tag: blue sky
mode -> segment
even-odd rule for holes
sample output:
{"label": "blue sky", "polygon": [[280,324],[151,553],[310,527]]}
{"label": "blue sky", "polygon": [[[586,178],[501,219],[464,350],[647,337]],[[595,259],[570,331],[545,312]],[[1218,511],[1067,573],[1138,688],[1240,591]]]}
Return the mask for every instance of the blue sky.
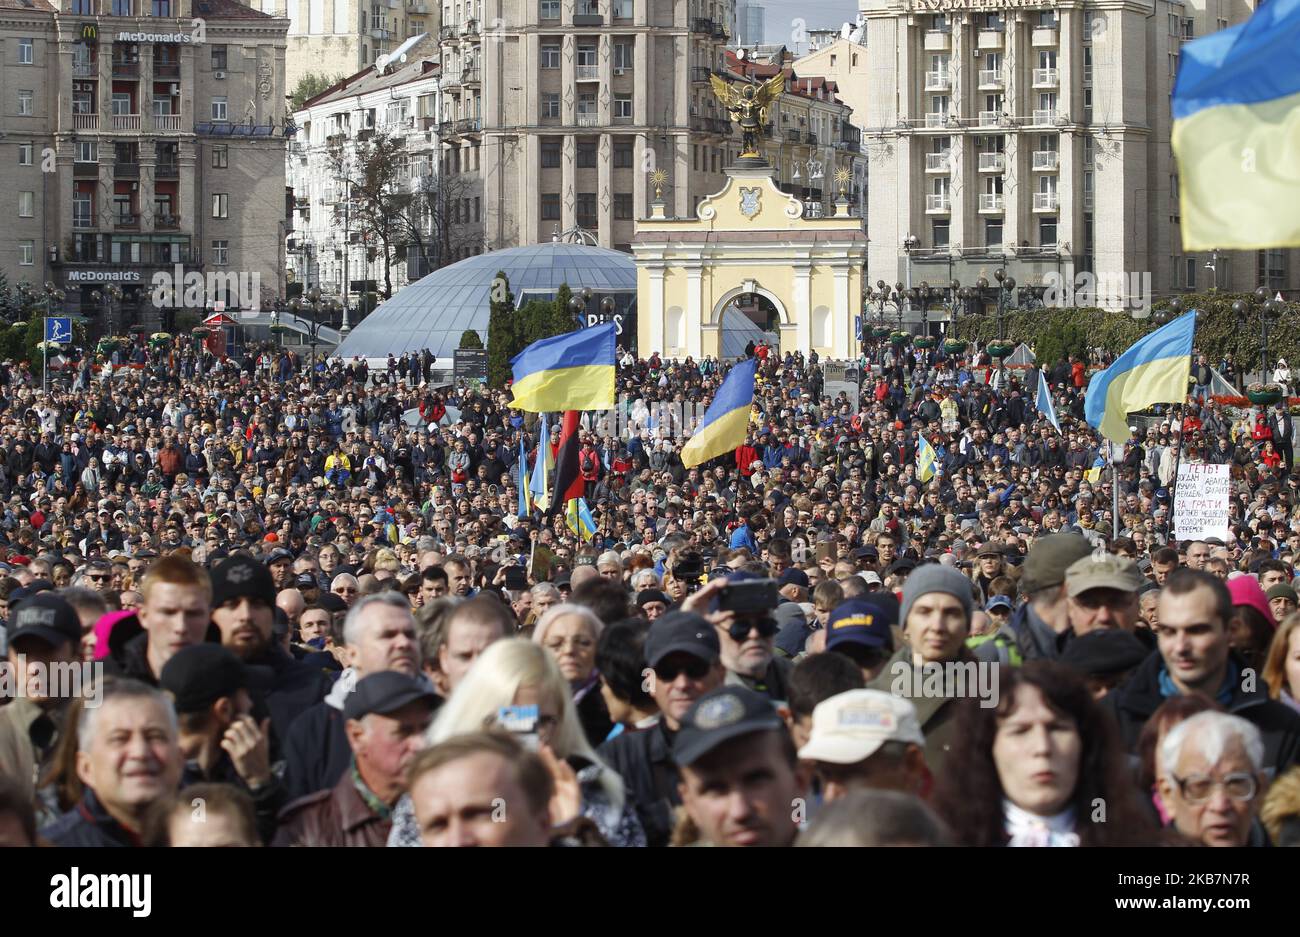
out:
{"label": "blue sky", "polygon": [[804,18],[807,28],[818,28],[837,27],[844,22],[856,20],[858,7],[857,0],[767,0],[758,0],[765,10],[765,27],[766,41],[770,43],[783,42],[790,46],[792,23],[796,18]]}

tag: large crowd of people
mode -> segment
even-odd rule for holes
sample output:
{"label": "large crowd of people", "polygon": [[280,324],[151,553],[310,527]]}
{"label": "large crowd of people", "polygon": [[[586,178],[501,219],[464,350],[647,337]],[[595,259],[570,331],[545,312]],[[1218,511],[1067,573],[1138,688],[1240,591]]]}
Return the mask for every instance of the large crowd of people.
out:
{"label": "large crowd of people", "polygon": [[[1287,406],[1232,413],[1193,383],[1187,401],[1137,417],[1121,455],[1082,419],[1088,361],[1004,369],[977,348],[958,356],[880,342],[864,346],[859,390],[828,392],[823,361],[762,346],[749,434],[735,451],[687,469],[679,453],[732,363],[619,353],[617,419],[583,418],[579,465],[596,532],[572,528],[563,506],[519,505],[537,459],[547,457],[537,416],[511,409],[509,389],[447,380],[426,351],[373,367],[334,358],[316,369],[269,345],[229,359],[177,348],[110,368],[74,367],[47,388],[20,362],[0,366],[0,640],[7,662],[0,701],[0,845],[454,845],[1300,845],[1300,616],[1295,582],[1300,553],[1300,499]],[[1227,463],[1233,476],[1227,540],[1179,541],[1170,524],[1179,461]],[[1036,408],[1039,382],[1048,382],[1060,430]]]}

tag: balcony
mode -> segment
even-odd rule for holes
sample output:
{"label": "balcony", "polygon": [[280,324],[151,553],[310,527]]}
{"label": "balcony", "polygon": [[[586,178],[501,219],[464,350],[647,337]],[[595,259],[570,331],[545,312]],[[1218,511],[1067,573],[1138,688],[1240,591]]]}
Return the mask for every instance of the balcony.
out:
{"label": "balcony", "polygon": [[942,128],[947,126],[949,116],[947,112],[933,112],[925,114],[925,122],[924,126],[927,128]]}
{"label": "balcony", "polygon": [[377,40],[387,40],[391,38],[391,31],[386,28],[379,27],[377,28],[370,28],[369,33],[370,37]]}
{"label": "balcony", "polygon": [[327,147],[334,147],[341,146],[347,141],[347,133],[343,131],[339,131],[332,134],[327,135],[325,139]]}
{"label": "balcony", "polygon": [[950,195],[926,194],[926,213],[950,213]]}
{"label": "balcony", "polygon": [[811,132],[807,132],[805,136],[805,143],[811,146],[818,146],[818,137],[816,133]]}
{"label": "balcony", "polygon": [[1058,118],[1058,111],[1055,109],[1034,109],[1032,116],[1032,121],[1034,125],[1055,125]]}
{"label": "balcony", "polygon": [[123,229],[138,230],[140,225],[140,219],[138,215],[134,214],[119,214],[114,217],[114,225],[115,229]]}
{"label": "balcony", "polygon": [[155,114],[152,118],[154,129],[161,132],[180,132],[182,129],[182,115],[176,114]]}
{"label": "balcony", "polygon": [[426,3],[421,0],[408,0],[407,8],[408,12],[421,15],[427,13],[427,8]]}
{"label": "balcony", "polygon": [[434,131],[439,129],[439,122],[437,117],[433,115],[428,115],[415,118],[415,129],[424,132]]}
{"label": "balcony", "polygon": [[121,115],[111,115],[111,130],[123,132],[139,132],[141,129],[141,115],[137,114]]}
{"label": "balcony", "polygon": [[693,66],[690,71],[690,80],[693,82],[708,82],[710,79],[711,69],[707,67]]}
{"label": "balcony", "polygon": [[787,128],[784,132],[786,142],[795,143],[799,143],[801,138],[798,130],[788,130]]}
{"label": "balcony", "polygon": [[1006,163],[1005,153],[999,152],[993,152],[991,153],[980,153],[978,159],[978,172],[1004,172]]}
{"label": "balcony", "polygon": [[1057,87],[1059,84],[1059,70],[1056,68],[1035,68],[1033,71],[1032,81],[1034,87]]}
{"label": "balcony", "polygon": [[691,32],[701,35],[711,36],[714,28],[714,24],[712,20],[707,18],[694,18],[691,27]]}
{"label": "balcony", "polygon": [[575,114],[575,121],[577,126],[582,127],[592,127],[601,125],[600,116],[599,112],[580,112]]}
{"label": "balcony", "polygon": [[177,62],[161,62],[155,61],[153,65],[153,74],[156,79],[180,79],[180,64]]}
{"label": "balcony", "polygon": [[94,61],[91,62],[73,65],[73,79],[96,79],[98,76],[98,63]]}
{"label": "balcony", "polygon": [[170,179],[174,180],[179,178],[179,166],[178,162],[172,161],[163,161],[157,163],[155,167],[155,179],[164,180]]}
{"label": "balcony", "polygon": [[718,41],[726,41],[729,37],[724,26],[721,24],[715,24],[711,34],[711,38]]}
{"label": "balcony", "polygon": [[74,162],[73,169],[74,178],[87,179],[97,179],[99,174],[99,162]]}
{"label": "balcony", "polygon": [[999,50],[1003,48],[1004,42],[1003,32],[1000,30],[984,29],[979,31],[977,38],[977,48],[981,50]]}
{"label": "balcony", "polygon": [[461,30],[460,35],[464,37],[477,37],[479,31],[476,19],[469,19],[464,24]]}
{"label": "balcony", "polygon": [[925,33],[924,40],[924,49],[927,51],[948,51],[951,47],[951,35],[949,31],[943,30],[930,30]]}
{"label": "balcony", "polygon": [[925,154],[925,171],[928,173],[934,172],[939,173],[946,173],[950,171],[950,151],[944,151],[939,153],[929,153]]}
{"label": "balcony", "polygon": [[[96,226],[92,214],[79,213],[74,210],[72,221],[74,229],[92,229]],[[81,258],[73,258],[79,260]]]}
{"label": "balcony", "polygon": [[981,69],[978,73],[978,84],[980,88],[1003,88],[1005,85],[1005,79],[1003,73],[1000,69]]}
{"label": "balcony", "polygon": [[178,216],[170,215],[160,215],[155,217],[154,226],[155,230],[178,230],[181,225],[181,220]]}
{"label": "balcony", "polygon": [[730,120],[726,118],[717,118],[710,121],[713,131],[718,134],[725,136],[730,136],[732,132],[732,124]]}
{"label": "balcony", "polygon": [[576,27],[599,27],[605,24],[604,16],[599,13],[575,13],[573,19],[573,25]]}
{"label": "balcony", "polygon": [[456,38],[459,33],[459,27],[454,24],[452,25],[444,25],[439,32],[439,37],[440,41],[448,41]]}
{"label": "balcony", "polygon": [[945,71],[934,71],[926,73],[925,80],[925,91],[943,91],[950,89],[950,80],[949,73]]}
{"label": "balcony", "polygon": [[998,194],[980,193],[978,203],[978,210],[982,213],[990,212],[997,213],[1004,211],[1004,198],[1002,194]]}
{"label": "balcony", "polygon": [[600,77],[599,73],[600,69],[600,65],[580,64],[575,66],[575,79],[579,81],[598,81]]}
{"label": "balcony", "polygon": [[1048,150],[1046,151],[1034,151],[1032,155],[1032,167],[1033,171],[1048,171],[1053,172],[1058,170],[1059,166],[1059,152],[1054,150]]}
{"label": "balcony", "polygon": [[458,134],[471,133],[478,133],[481,129],[481,120],[478,118],[465,118],[456,120],[456,131]]}
{"label": "balcony", "polygon": [[140,175],[140,168],[138,162],[114,162],[114,177],[118,179],[138,179]]}
{"label": "balcony", "polygon": [[480,71],[478,67],[464,69],[461,75],[461,81],[465,83],[477,83],[481,82]]}
{"label": "balcony", "polygon": [[126,79],[140,77],[140,65],[139,61],[124,61],[114,60],[112,63],[112,77]]}
{"label": "balcony", "polygon": [[995,127],[999,125],[1002,117],[1002,112],[997,109],[992,111],[979,111],[977,119],[977,126],[982,127]]}
{"label": "balcony", "polygon": [[841,148],[855,153],[860,152],[861,143],[859,138],[848,138],[838,141],[836,145]]}
{"label": "balcony", "polygon": [[99,113],[73,113],[72,118],[73,130],[98,131],[99,127],[100,117]]}
{"label": "balcony", "polygon": [[1032,210],[1036,212],[1055,211],[1058,207],[1058,196],[1056,192],[1039,192],[1033,194],[1032,205]]}
{"label": "balcony", "polygon": [[452,120],[447,120],[438,123],[437,128],[440,136],[445,138],[449,137],[457,136],[456,121]]}
{"label": "balcony", "polygon": [[1058,43],[1058,33],[1056,28],[1052,27],[1036,27],[1032,29],[1031,38],[1031,46],[1036,47],[1055,47]]}

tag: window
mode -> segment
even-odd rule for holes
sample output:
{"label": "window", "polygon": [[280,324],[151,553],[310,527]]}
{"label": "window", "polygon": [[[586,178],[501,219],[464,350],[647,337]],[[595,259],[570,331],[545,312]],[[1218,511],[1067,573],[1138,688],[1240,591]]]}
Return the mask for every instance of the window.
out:
{"label": "window", "polygon": [[74,161],[78,163],[95,163],[98,161],[97,154],[97,144],[93,141],[82,141],[78,140],[76,145]]}
{"label": "window", "polygon": [[1039,219],[1039,244],[1043,247],[1054,247],[1057,243],[1057,217],[1044,217]]}
{"label": "window", "polygon": [[616,94],[614,101],[614,117],[631,120],[633,116],[633,99],[631,94]]}
{"label": "window", "polygon": [[559,43],[552,43],[548,42],[541,46],[541,67],[544,69],[559,69],[561,66],[561,47]]}
{"label": "window", "polygon": [[561,217],[560,195],[557,193],[553,194],[543,194],[541,197],[540,207],[541,219],[545,221],[551,220],[558,221]]}
{"label": "window", "polygon": [[34,217],[34,192],[18,192],[18,211],[19,217]]}
{"label": "window", "polygon": [[576,164],[578,168],[596,168],[597,164],[597,144],[589,142],[583,142],[577,144],[576,153]]}
{"label": "window", "polygon": [[542,143],[540,149],[540,163],[542,168],[559,168],[562,164],[562,150],[561,143],[557,140],[547,140]]}
{"label": "window", "polygon": [[614,0],[614,17],[621,19],[631,19],[633,16],[633,0]]}
{"label": "window", "polygon": [[33,145],[30,143],[23,143],[18,145],[18,165],[23,166],[29,166],[33,165]]}
{"label": "window", "polygon": [[583,93],[578,95],[577,108],[577,114],[580,116],[586,116],[594,118],[598,115],[597,101],[595,93]]}
{"label": "window", "polygon": [[950,31],[950,26],[947,14],[940,13],[932,15],[930,29],[931,31],[946,32]]}
{"label": "window", "polygon": [[212,217],[218,219],[224,219],[228,218],[228,194],[224,193],[214,193],[212,197]]}
{"label": "window", "polygon": [[1287,271],[1285,251],[1281,249],[1266,249],[1257,252],[1257,281],[1272,290],[1278,290],[1285,286]]}
{"label": "window", "polygon": [[623,194],[615,194],[614,198],[613,207],[614,218],[617,220],[631,220],[633,217],[633,196],[630,192]]}
{"label": "window", "polygon": [[128,116],[134,113],[133,106],[130,94],[125,92],[113,92],[111,100],[111,113],[116,116]]}
{"label": "window", "polygon": [[544,92],[542,96],[542,118],[560,118],[561,114],[561,105],[559,93],[554,93]]}
{"label": "window", "polygon": [[1042,10],[1037,12],[1037,26],[1041,28],[1056,28],[1058,24],[1056,10]]}
{"label": "window", "polygon": [[1082,14],[1083,18],[1083,31],[1082,40],[1085,45],[1091,43],[1095,31],[1100,28],[1099,24],[1104,22],[1104,18],[1098,18],[1097,11],[1089,10],[1084,10]]}
{"label": "window", "polygon": [[72,203],[73,211],[73,228],[88,228],[93,226],[93,195],[91,191],[78,189],[74,191]]}
{"label": "window", "polygon": [[949,246],[949,237],[950,225],[947,220],[936,220],[932,222],[932,246],[936,248],[940,248]]}
{"label": "window", "polygon": [[227,106],[228,100],[226,96],[214,96],[211,101],[211,119],[215,122],[226,122],[228,118],[227,115]]}
{"label": "window", "polygon": [[33,64],[33,51],[34,40],[31,38],[22,38],[18,40],[19,44],[18,51],[19,51],[18,64],[25,65],[29,65]]}
{"label": "window", "polygon": [[560,0],[541,0],[540,5],[540,19],[559,19],[561,15],[561,7]]}
{"label": "window", "polygon": [[1188,257],[1185,262],[1186,266],[1186,275],[1185,286],[1189,289],[1196,289],[1196,282],[1197,262],[1195,257]]}
{"label": "window", "polygon": [[634,64],[634,44],[627,41],[616,41],[613,45],[613,67],[616,72],[633,69]]}
{"label": "window", "polygon": [[19,242],[19,266],[31,266],[34,262],[34,241],[29,240]]}
{"label": "window", "polygon": [[989,248],[1000,248],[1003,243],[1003,222],[999,219],[987,219],[985,223],[985,246]]}
{"label": "window", "polygon": [[226,70],[228,67],[227,46],[223,44],[221,45],[213,45],[211,48],[211,68],[214,70]]}
{"label": "window", "polygon": [[129,17],[134,15],[134,7],[133,0],[112,0],[112,15],[119,16]]}
{"label": "window", "polygon": [[481,221],[481,196],[475,196],[473,200],[474,212],[473,219],[476,223]]}
{"label": "window", "polygon": [[96,5],[95,0],[72,0],[71,12],[74,14],[87,15],[96,15],[97,11],[95,8]]}
{"label": "window", "polygon": [[229,241],[224,239],[212,241],[212,260],[215,265],[227,265],[229,262]]}
{"label": "window", "polygon": [[31,116],[35,113],[33,104],[34,98],[34,92],[31,90],[18,90],[18,114],[21,116]]}
{"label": "window", "polygon": [[221,145],[219,146],[214,146],[212,152],[212,168],[228,168],[228,145]]}
{"label": "window", "polygon": [[153,0],[152,5],[152,14],[154,17],[167,18],[172,16],[172,7],[171,0]]}
{"label": "window", "polygon": [[613,168],[632,168],[634,161],[634,147],[629,144],[616,144],[613,149]]}
{"label": "window", "polygon": [[993,12],[984,14],[983,19],[982,28],[987,30],[1002,31],[1004,28],[1004,21],[1002,13]]}
{"label": "window", "polygon": [[590,229],[597,228],[597,201],[595,193],[579,193],[576,200],[576,221],[579,226]]}
{"label": "window", "polygon": [[77,114],[91,114],[96,112],[93,87],[93,83],[82,83],[74,82],[72,100],[72,113]]}

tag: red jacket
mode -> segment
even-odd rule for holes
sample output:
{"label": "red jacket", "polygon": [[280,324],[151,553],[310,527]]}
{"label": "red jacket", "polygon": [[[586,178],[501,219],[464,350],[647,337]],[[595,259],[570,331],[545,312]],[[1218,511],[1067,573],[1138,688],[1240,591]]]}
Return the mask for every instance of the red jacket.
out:
{"label": "red jacket", "polygon": [[1083,362],[1076,361],[1071,368],[1072,381],[1076,388],[1083,388],[1085,385],[1085,366]]}
{"label": "red jacket", "polygon": [[753,471],[751,465],[756,461],[761,461],[760,457],[756,449],[752,446],[746,444],[738,447],[735,451],[735,458],[736,464],[742,476],[747,478],[753,475]]}

